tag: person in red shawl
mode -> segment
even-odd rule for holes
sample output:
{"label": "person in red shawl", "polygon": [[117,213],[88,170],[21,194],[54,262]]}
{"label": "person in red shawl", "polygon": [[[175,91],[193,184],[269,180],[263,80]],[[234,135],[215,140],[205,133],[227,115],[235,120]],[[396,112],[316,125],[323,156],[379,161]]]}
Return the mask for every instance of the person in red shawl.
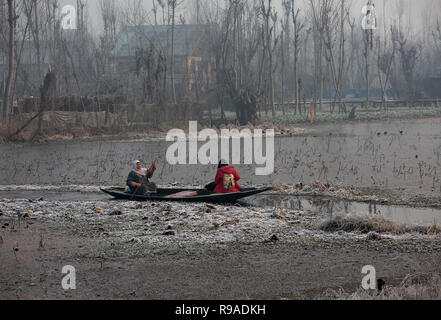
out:
{"label": "person in red shawl", "polygon": [[221,160],[218,166],[218,170],[215,179],[216,186],[213,192],[216,193],[227,193],[238,192],[242,189],[237,182],[241,178],[237,172],[233,167],[229,166],[225,160]]}

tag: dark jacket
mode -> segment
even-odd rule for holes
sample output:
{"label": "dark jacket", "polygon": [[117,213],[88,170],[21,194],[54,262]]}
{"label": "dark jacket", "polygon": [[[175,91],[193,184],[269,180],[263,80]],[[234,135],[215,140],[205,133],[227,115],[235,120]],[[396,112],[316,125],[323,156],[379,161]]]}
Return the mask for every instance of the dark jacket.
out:
{"label": "dark jacket", "polygon": [[[130,189],[131,193],[135,192],[136,188],[136,187],[131,186],[133,182],[138,183],[147,183],[148,181],[152,176],[152,174],[148,172],[147,175],[147,179],[143,181],[144,177],[140,175],[133,171],[132,170],[129,174],[126,183],[128,187],[129,185],[129,191]],[[146,193],[147,191],[145,185],[141,185],[143,186],[139,187],[137,192],[135,193],[142,195]]]}

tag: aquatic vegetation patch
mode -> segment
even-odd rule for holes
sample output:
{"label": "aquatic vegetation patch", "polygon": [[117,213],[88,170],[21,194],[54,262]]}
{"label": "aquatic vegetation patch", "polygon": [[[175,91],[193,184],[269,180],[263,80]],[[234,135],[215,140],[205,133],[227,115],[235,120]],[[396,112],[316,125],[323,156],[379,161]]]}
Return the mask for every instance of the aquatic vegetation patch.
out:
{"label": "aquatic vegetation patch", "polygon": [[433,230],[436,230],[433,226],[428,228],[421,226],[410,226],[401,224],[397,224],[391,221],[386,219],[382,216],[369,216],[347,215],[336,215],[320,224],[319,229],[326,232],[337,232],[341,231],[348,232],[357,232],[365,234],[372,232],[399,234],[412,233],[429,234],[434,234]]}

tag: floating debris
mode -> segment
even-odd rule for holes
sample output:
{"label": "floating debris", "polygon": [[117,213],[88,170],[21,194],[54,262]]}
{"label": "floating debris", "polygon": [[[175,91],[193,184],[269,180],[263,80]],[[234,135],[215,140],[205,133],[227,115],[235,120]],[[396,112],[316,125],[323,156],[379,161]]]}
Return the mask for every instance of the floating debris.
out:
{"label": "floating debris", "polygon": [[371,241],[377,241],[382,239],[382,236],[376,232],[372,231],[368,233],[366,237],[366,240]]}
{"label": "floating debris", "polygon": [[123,214],[122,211],[118,210],[115,210],[111,212],[110,215],[113,216],[121,216]]}
{"label": "floating debris", "polygon": [[102,209],[100,207],[96,207],[92,210],[96,213],[101,213],[102,211]]}

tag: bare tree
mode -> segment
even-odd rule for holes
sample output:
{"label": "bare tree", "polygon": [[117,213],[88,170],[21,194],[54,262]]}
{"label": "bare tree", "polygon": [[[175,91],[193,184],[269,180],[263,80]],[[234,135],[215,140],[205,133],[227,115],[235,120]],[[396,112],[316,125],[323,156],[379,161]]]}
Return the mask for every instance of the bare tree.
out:
{"label": "bare tree", "polygon": [[176,0],[168,0],[168,7],[170,11],[171,9],[171,14],[170,18],[172,25],[172,30],[171,49],[170,68],[172,92],[172,100],[175,105],[177,102],[176,98],[175,77],[175,69],[174,71],[175,65],[174,67],[175,61],[175,25],[176,11],[177,7],[183,3],[183,0],[180,1]]}
{"label": "bare tree", "polygon": [[221,110],[221,117],[225,119],[223,106],[225,94],[228,94],[235,108],[237,122],[244,125],[257,119],[257,109],[263,75],[261,63],[265,61],[258,56],[259,48],[263,41],[261,37],[263,33],[257,17],[260,7],[250,2],[233,0],[228,2],[228,6],[223,10],[222,15],[216,14],[206,14],[209,33],[209,52],[215,59],[215,71],[216,79],[209,90],[214,93]]}
{"label": "bare tree", "polygon": [[295,0],[292,0],[291,4],[291,8],[292,20],[294,28],[294,84],[295,102],[295,106],[296,114],[299,113],[300,93],[299,87],[298,64],[300,48],[300,35],[305,25],[300,21],[299,17],[300,9],[295,10]]}
{"label": "bare tree", "polygon": [[355,18],[350,17],[349,10],[348,8],[346,14],[348,20],[348,24],[350,28],[350,53],[347,65],[346,73],[348,74],[349,82],[351,88],[355,88],[356,86],[357,73],[355,69],[356,65],[356,59],[360,51],[360,42],[358,36],[358,25]]}
{"label": "bare tree", "polygon": [[21,63],[25,49],[25,41],[26,41],[29,28],[31,21],[28,19],[26,19],[26,25],[24,29],[24,31],[22,31],[22,39],[20,47],[18,52],[15,53],[16,59],[14,77],[13,87],[12,92],[11,101],[15,101],[16,89],[17,85],[17,81],[20,74],[20,69]]}
{"label": "bare tree", "polygon": [[290,27],[291,5],[291,0],[283,0],[282,3],[284,14],[284,19],[281,20],[281,28],[282,32],[281,39],[281,54],[282,58],[281,73],[281,96],[282,110],[284,116],[286,112],[285,103],[285,99],[286,97],[285,90],[286,70],[285,72],[287,61],[289,66],[290,58]]}
{"label": "bare tree", "polygon": [[366,92],[366,110],[369,110],[370,100],[370,53],[373,49],[373,27],[375,27],[376,21],[372,20],[375,18],[374,13],[372,10],[374,8],[371,0],[369,0],[367,5],[366,20],[366,24],[364,32],[364,44],[365,46],[363,55],[364,57],[365,74]]}
{"label": "bare tree", "polygon": [[34,44],[36,51],[38,67],[38,77],[40,83],[43,75],[42,58],[41,52],[40,33],[41,28],[39,18],[40,20],[39,4],[41,3],[37,0],[30,0],[30,4],[28,0],[23,0],[24,5],[25,9],[25,13],[29,22],[30,27],[32,35],[34,40]]}
{"label": "bare tree", "polygon": [[[338,6],[334,6],[333,0],[325,0],[324,2],[325,8],[323,18],[325,29],[325,35],[324,42],[326,49],[326,58],[330,67],[332,81],[336,95],[336,100],[339,106],[339,112],[346,112],[345,106],[342,100],[343,78],[344,65],[345,61],[345,43],[344,22],[346,21],[345,12],[345,1],[341,0],[340,7],[340,11]],[[335,56],[335,47],[338,43],[338,65]],[[340,32],[339,37],[336,37],[334,32],[330,31],[338,28]]]}
{"label": "bare tree", "polygon": [[282,19],[281,23],[282,27],[281,42],[281,99],[280,103],[282,107],[282,113],[285,117],[286,112],[285,109],[285,54],[286,56],[284,42],[285,44],[284,37],[284,29],[283,31],[284,23]]}
{"label": "bare tree", "polygon": [[378,52],[377,59],[378,75],[378,79],[381,87],[382,93],[382,102],[384,110],[386,111],[388,110],[387,99],[387,89],[393,64],[395,58],[396,50],[396,40],[395,38],[396,34],[393,29],[391,26],[392,44],[392,50],[386,48],[387,40],[387,33],[384,34],[384,39],[383,50],[380,39],[377,40]]}
{"label": "bare tree", "polygon": [[42,127],[43,115],[44,111],[47,110],[51,100],[52,100],[55,95],[56,89],[56,78],[55,73],[49,70],[45,77],[43,84],[40,90],[40,106],[38,114],[39,119],[37,128],[34,133],[30,139],[32,142],[41,132]]}
{"label": "bare tree", "polygon": [[268,77],[271,109],[273,118],[277,117],[276,116],[275,107],[274,84],[274,71],[273,54],[278,42],[278,38],[275,34],[275,27],[277,19],[277,14],[272,6],[272,0],[267,0],[267,3],[265,5],[265,0],[260,0],[260,13],[264,19],[264,33],[263,42],[264,50],[268,59]]}
{"label": "bare tree", "polygon": [[3,103],[3,121],[7,122],[9,113],[10,103],[11,88],[14,75],[15,51],[15,27],[17,18],[16,14],[15,1],[13,0],[7,0],[8,8],[9,35],[9,55],[8,59],[9,63],[9,68],[7,81],[5,87]]}
{"label": "bare tree", "polygon": [[99,4],[104,26],[104,34],[100,38],[101,56],[103,59],[100,64],[103,65],[103,72],[108,73],[109,71],[111,54],[113,49],[115,48],[116,41],[117,25],[118,25],[117,18],[117,11],[115,0],[100,0]]}
{"label": "bare tree", "polygon": [[412,41],[402,32],[398,29],[397,35],[398,49],[402,70],[407,86],[407,99],[414,100],[416,96],[415,87],[415,69],[417,62],[421,55],[422,49],[421,44]]}
{"label": "bare tree", "polygon": [[239,27],[240,20],[239,16],[241,13],[240,7],[241,5],[241,0],[229,0],[229,4],[232,9],[233,13],[233,31],[232,29],[233,35],[233,68],[234,86],[234,90],[237,91],[239,87],[239,43],[240,41],[239,36],[240,32]]}
{"label": "bare tree", "polygon": [[310,0],[311,11],[312,11],[314,46],[314,106],[319,100],[319,107],[322,111],[323,89],[324,82],[323,69],[323,51],[325,32],[325,24],[324,24],[327,2],[320,0]]}
{"label": "bare tree", "polygon": [[158,3],[157,5],[156,0],[152,0],[152,11],[154,15],[154,21],[156,27],[158,24],[157,19]]}
{"label": "bare tree", "polygon": [[[438,51],[438,53],[441,57],[441,25],[439,20],[438,19],[435,28],[435,30],[433,30],[432,34],[435,44],[436,47]],[[439,63],[441,60],[438,60]]]}

